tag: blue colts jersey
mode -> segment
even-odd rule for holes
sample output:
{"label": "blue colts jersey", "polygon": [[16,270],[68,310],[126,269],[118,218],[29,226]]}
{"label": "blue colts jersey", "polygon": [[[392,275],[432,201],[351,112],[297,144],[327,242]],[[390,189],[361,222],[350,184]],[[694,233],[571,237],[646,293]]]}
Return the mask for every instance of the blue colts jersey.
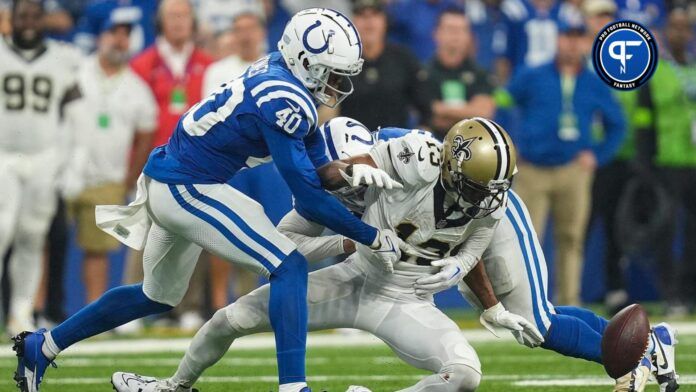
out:
{"label": "blue colts jersey", "polygon": [[[161,182],[177,184],[206,183],[225,183],[241,169],[256,166],[272,159],[264,135],[264,129],[283,133],[296,139],[321,138],[321,133],[315,133],[317,118],[316,106],[310,93],[285,65],[280,53],[275,52],[255,62],[241,77],[222,85],[218,90],[194,106],[182,116],[167,145],[156,148],[152,153],[144,170],[145,174]],[[313,150],[323,148],[323,140],[319,139],[305,143],[312,161],[318,166],[323,163],[318,151]]]}
{"label": "blue colts jersey", "polygon": [[312,95],[287,67],[280,53],[275,52],[253,63],[242,76],[223,85],[214,93],[193,107],[183,115],[168,143],[152,152],[144,169],[146,175],[162,183],[181,185],[215,183],[226,183],[240,170],[273,160],[283,178],[295,197],[295,203],[305,211],[308,218],[359,242],[369,245],[376,239],[377,230],[355,218],[340,202],[324,190],[315,169],[329,161],[325,154],[325,143],[321,132],[317,132],[317,110]]}

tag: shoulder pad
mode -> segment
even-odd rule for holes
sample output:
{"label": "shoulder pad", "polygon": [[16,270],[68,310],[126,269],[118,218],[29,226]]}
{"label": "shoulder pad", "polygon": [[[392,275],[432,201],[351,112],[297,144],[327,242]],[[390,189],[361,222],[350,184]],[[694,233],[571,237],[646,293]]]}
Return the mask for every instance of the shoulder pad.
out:
{"label": "shoulder pad", "polygon": [[284,78],[267,73],[247,77],[247,89],[262,118],[267,124],[295,137],[304,137],[314,129],[318,118],[316,107],[314,102],[306,89],[296,81],[289,78]]}
{"label": "shoulder pad", "polygon": [[406,134],[406,136],[389,140],[389,152],[394,169],[401,179],[408,184],[413,185],[421,185],[432,182],[438,178],[440,173],[440,159],[441,143],[438,141],[423,134],[413,133]]}

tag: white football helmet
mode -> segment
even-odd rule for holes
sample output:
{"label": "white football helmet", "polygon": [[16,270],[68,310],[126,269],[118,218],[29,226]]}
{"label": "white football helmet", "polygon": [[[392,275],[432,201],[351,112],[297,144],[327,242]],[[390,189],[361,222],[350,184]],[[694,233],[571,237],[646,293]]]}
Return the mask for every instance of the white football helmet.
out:
{"label": "white football helmet", "polygon": [[[318,102],[330,107],[335,107],[354,91],[350,77],[359,74],[362,69],[363,60],[361,59],[362,47],[359,35],[352,22],[344,15],[336,11],[325,8],[313,8],[303,10],[294,15],[288,23],[278,44],[278,49],[292,72],[314,95]],[[333,96],[334,102],[330,103]]]}
{"label": "white football helmet", "polygon": [[347,117],[336,117],[324,123],[320,127],[320,131],[324,137],[326,144],[326,154],[331,160],[335,160],[347,158],[366,153],[373,147],[374,143],[373,134],[369,131],[367,127],[358,121]]}
{"label": "white football helmet", "polygon": [[[363,124],[356,120],[346,117],[337,117],[322,124],[319,129],[325,140],[327,157],[332,160],[342,159],[368,153],[375,143],[372,133]],[[361,185],[355,188],[348,186],[330,192],[335,196],[352,212],[361,216],[365,209],[364,196],[366,186]]]}

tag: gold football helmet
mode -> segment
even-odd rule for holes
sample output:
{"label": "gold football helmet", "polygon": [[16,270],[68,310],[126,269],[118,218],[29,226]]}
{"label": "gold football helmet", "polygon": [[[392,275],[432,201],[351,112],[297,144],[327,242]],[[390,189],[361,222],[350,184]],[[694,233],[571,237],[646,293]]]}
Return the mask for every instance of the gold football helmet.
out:
{"label": "gold football helmet", "polygon": [[455,205],[462,207],[461,202],[465,202],[476,208],[463,208],[462,212],[474,219],[487,216],[497,209],[503,201],[505,193],[511,186],[511,180],[516,171],[516,151],[513,143],[507,132],[495,122],[479,117],[466,119],[459,122],[450,129],[444,139],[441,167],[441,177],[444,189],[457,200]]}

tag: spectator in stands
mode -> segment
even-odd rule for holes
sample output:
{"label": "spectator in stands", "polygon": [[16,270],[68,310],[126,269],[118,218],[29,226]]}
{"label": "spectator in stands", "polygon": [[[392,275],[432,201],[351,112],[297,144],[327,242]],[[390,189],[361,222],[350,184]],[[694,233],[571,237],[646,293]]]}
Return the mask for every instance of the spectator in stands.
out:
{"label": "spectator in stands", "polygon": [[203,74],[212,61],[210,57],[194,45],[194,29],[195,21],[192,7],[188,0],[162,0],[157,16],[160,32],[155,43],[131,61],[132,68],[148,84],[154,95],[159,108],[158,125],[152,147],[166,143],[182,114],[191,106],[201,99]]}
{"label": "spectator in stands", "polygon": [[660,29],[665,26],[667,10],[664,0],[615,0],[618,7],[617,14],[618,19],[625,19],[638,22],[649,28],[655,28]]}
{"label": "spectator in stands", "polygon": [[156,33],[155,15],[157,11],[158,0],[101,0],[89,2],[77,23],[74,43],[88,53],[92,52],[95,48],[97,36],[103,23],[110,18],[115,9],[124,15],[118,17],[136,20],[130,35],[130,49],[133,54],[138,53],[153,43]]}
{"label": "spectator in stands", "polygon": [[428,61],[433,57],[435,50],[435,45],[432,34],[435,29],[439,15],[445,10],[454,7],[458,5],[456,0],[394,0],[390,2],[386,11],[389,18],[389,38],[395,42],[403,45],[409,48],[417,57],[422,62]]}
{"label": "spectator in stands", "polygon": [[[516,139],[520,156],[518,161],[519,173],[516,177],[515,188],[527,204],[533,224],[542,239],[549,211],[553,217],[556,248],[556,284],[557,302],[566,305],[576,305],[580,303],[579,293],[585,231],[590,208],[592,179],[595,168],[609,161],[621,144],[625,131],[625,123],[621,109],[610,90],[585,63],[582,43],[584,39],[584,25],[561,25],[561,33],[558,40],[558,53],[553,62],[541,66],[524,69],[515,75],[507,88],[521,113],[522,125]],[[606,137],[602,143],[593,143],[591,125],[596,115],[601,115],[606,126]]]}
{"label": "spectator in stands", "polygon": [[199,0],[195,2],[196,6],[197,26],[197,40],[199,44],[215,57],[216,60],[234,54],[236,44],[233,39],[232,29],[234,21],[238,15],[247,14],[256,15],[264,20],[265,14],[263,1],[259,0]]}
{"label": "spectator in stands", "polygon": [[473,40],[469,20],[462,10],[455,8],[444,11],[440,16],[434,34],[436,45],[436,55],[427,67],[428,73],[428,83],[434,90],[431,94],[435,99],[432,104],[432,129],[436,135],[443,137],[453,124],[463,119],[478,116],[489,118],[493,117],[495,110],[495,104],[492,96],[493,90],[492,76],[482,69],[478,67],[474,59]]}
{"label": "spectator in stands", "polygon": [[[195,20],[192,5],[188,0],[162,0],[157,13],[157,18],[160,32],[154,44],[130,62],[133,70],[147,83],[154,95],[159,111],[157,126],[151,148],[166,143],[183,113],[202,98],[203,76],[212,59],[194,44]],[[189,291],[179,308],[181,325],[186,329],[196,329],[203,321],[198,312],[203,301],[204,286],[206,263],[198,263]],[[138,275],[142,274],[142,257],[130,257],[129,262],[127,282],[138,281]]]}
{"label": "spectator in stands", "polygon": [[[652,137],[642,137],[638,139],[653,144],[640,150],[654,150],[655,175],[668,187],[674,214],[670,227],[658,241],[658,256],[661,260],[662,282],[670,313],[680,314],[693,307],[696,296],[696,240],[696,166],[696,60],[688,54],[687,49],[694,39],[693,25],[684,9],[677,8],[670,13],[665,32],[666,41],[662,49],[657,69],[651,80],[639,92],[639,107],[649,112],[650,124],[646,129],[639,129],[636,133],[649,132]],[[684,245],[681,264],[676,262],[678,258],[674,252],[675,233],[681,218],[684,231]]]}
{"label": "spectator in stands", "polygon": [[599,32],[608,24],[616,19],[617,6],[614,0],[585,0],[582,8],[588,30],[588,41],[593,41]]}
{"label": "spectator in stands", "polygon": [[149,87],[128,67],[129,53],[129,36],[132,26],[132,21],[111,18],[104,21],[97,43],[97,53],[83,64],[78,75],[78,83],[84,98],[71,106],[67,116],[70,129],[75,132],[75,153],[72,158],[80,177],[84,180],[85,188],[72,202],[78,229],[77,242],[84,251],[83,280],[85,285],[88,303],[98,299],[108,286],[108,253],[119,248],[120,244],[116,239],[98,229],[95,224],[95,205],[118,205],[124,202],[127,191],[132,191],[150,152],[152,134],[155,128],[157,106]]}
{"label": "spectator in stands", "polygon": [[265,55],[266,43],[266,32],[264,20],[262,15],[250,12],[239,14],[235,17],[231,26],[231,32],[236,43],[236,53],[217,61],[208,67],[204,74],[203,85],[203,94],[206,95],[210,94],[222,84],[231,80],[242,74],[254,61]]}
{"label": "spectator in stands", "polygon": [[415,109],[418,114],[420,124],[428,124],[430,117],[430,100],[426,81],[427,75],[411,52],[405,48],[386,43],[387,17],[379,0],[359,0],[355,3],[353,20],[362,40],[364,64],[362,72],[357,76],[352,78],[356,90],[341,104],[340,110],[343,115],[358,119],[371,130],[381,125],[404,127],[416,126],[410,119],[411,111]]}
{"label": "spectator in stands", "polygon": [[[230,81],[242,74],[253,62],[265,55],[266,41],[266,31],[263,17],[257,13],[248,12],[235,15],[231,28],[238,52],[214,63],[206,71],[204,77],[204,94],[209,94],[216,90],[222,84]],[[229,304],[229,287],[230,275],[234,280],[234,297],[237,298],[255,289],[258,281],[257,275],[245,269],[233,267],[230,263],[214,256],[210,256],[210,281],[212,308],[217,310]]]}
{"label": "spectator in stands", "polygon": [[520,0],[465,0],[465,12],[470,21],[475,39],[475,58],[478,65],[499,77],[506,52],[508,30],[514,21],[519,22],[524,15],[524,7]]}
{"label": "spectator in stands", "polygon": [[518,17],[508,30],[506,52],[505,57],[507,64],[503,63],[500,72],[504,82],[516,70],[523,66],[533,67],[553,61],[557,47],[556,42],[558,34],[558,29],[557,25],[561,19],[561,6],[557,0],[529,0],[522,2],[523,8],[522,17]]}

